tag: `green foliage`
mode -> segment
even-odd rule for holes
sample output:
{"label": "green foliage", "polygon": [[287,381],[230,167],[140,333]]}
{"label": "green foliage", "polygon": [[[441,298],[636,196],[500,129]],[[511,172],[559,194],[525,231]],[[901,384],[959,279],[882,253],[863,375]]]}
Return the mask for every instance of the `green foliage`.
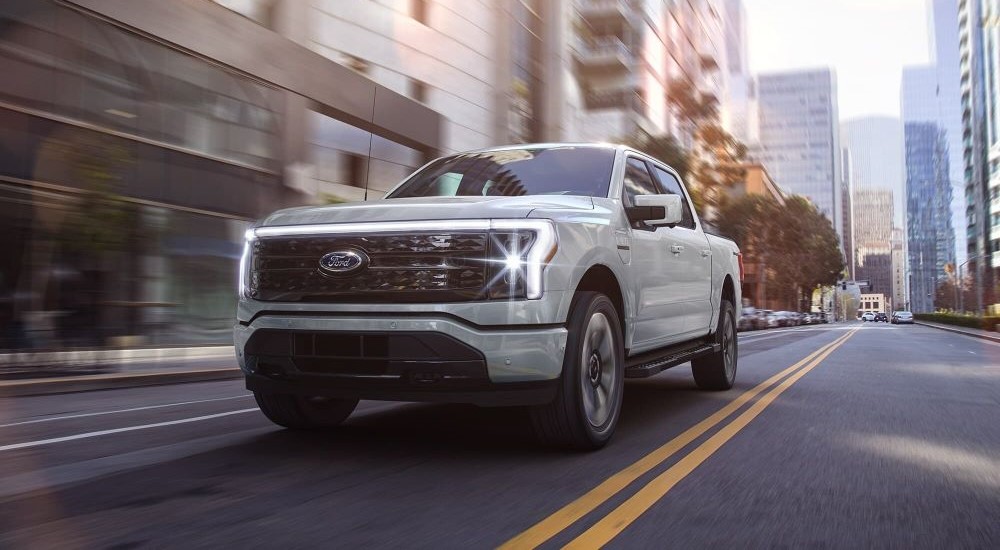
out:
{"label": "green foliage", "polygon": [[687,177],[688,167],[688,152],[676,140],[673,136],[665,135],[654,136],[644,133],[624,138],[622,143],[641,151],[674,168],[683,179]]}
{"label": "green foliage", "polygon": [[700,215],[714,218],[714,212],[724,204],[728,196],[727,190],[745,178],[746,146],[723,129],[720,122],[718,101],[715,96],[701,94],[687,80],[678,80],[670,84],[668,96],[672,108],[694,138],[694,148],[688,155],[688,189],[697,197],[696,206]]}
{"label": "green foliage", "polygon": [[981,317],[970,315],[966,315],[951,313],[926,313],[922,314],[914,314],[915,319],[925,321],[990,331],[995,331],[998,324],[1000,324],[1000,317],[993,316]]}
{"label": "green foliage", "polygon": [[797,304],[817,287],[834,284],[845,267],[837,235],[830,221],[818,211],[812,203],[800,196],[789,196],[784,206],[764,195],[745,195],[721,205],[714,223],[722,234],[729,236],[740,246],[746,262],[759,265],[766,284],[770,285],[771,295]]}

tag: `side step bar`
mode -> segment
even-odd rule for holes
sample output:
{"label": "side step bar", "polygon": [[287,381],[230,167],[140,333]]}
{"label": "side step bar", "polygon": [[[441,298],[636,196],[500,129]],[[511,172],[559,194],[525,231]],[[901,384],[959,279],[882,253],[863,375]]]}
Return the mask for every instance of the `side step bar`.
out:
{"label": "side step bar", "polygon": [[645,354],[626,360],[625,378],[644,378],[652,376],[672,367],[685,363],[707,354],[716,353],[721,350],[721,345],[716,343],[704,343],[696,346],[683,349],[670,348],[660,351],[660,356]]}

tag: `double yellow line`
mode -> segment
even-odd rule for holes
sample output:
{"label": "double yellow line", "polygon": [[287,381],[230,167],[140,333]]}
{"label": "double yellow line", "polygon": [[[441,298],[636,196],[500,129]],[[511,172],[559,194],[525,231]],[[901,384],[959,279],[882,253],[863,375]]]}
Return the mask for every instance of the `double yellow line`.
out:
{"label": "double yellow line", "polygon": [[598,548],[609,542],[651,507],[679,482],[754,419],[780,395],[803,376],[814,368],[855,333],[854,329],[739,396],[723,408],[624,469],[611,476],[599,485],[502,545],[501,549],[535,548],[549,540],[616,495],[630,484],[722,422],[765,390],[771,389],[750,407],[672,466],[641,488],[632,496],[567,545],[568,548]]}

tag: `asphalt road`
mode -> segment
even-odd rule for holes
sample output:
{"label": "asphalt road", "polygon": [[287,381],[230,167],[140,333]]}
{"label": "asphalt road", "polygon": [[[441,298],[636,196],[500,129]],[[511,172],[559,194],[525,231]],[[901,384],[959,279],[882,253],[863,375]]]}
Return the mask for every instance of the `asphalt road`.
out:
{"label": "asphalt road", "polygon": [[696,391],[687,366],[678,367],[654,378],[627,382],[623,416],[612,445],[595,453],[568,453],[539,448],[529,434],[528,420],[519,411],[446,405],[364,402],[345,425],[329,433],[294,434],[268,424],[238,380],[0,400],[0,548],[279,547],[283,548],[362,547],[469,548],[511,546],[642,548],[749,547],[799,547],[1000,548],[1000,345],[925,327],[852,323],[742,334],[737,388],[723,393]]}

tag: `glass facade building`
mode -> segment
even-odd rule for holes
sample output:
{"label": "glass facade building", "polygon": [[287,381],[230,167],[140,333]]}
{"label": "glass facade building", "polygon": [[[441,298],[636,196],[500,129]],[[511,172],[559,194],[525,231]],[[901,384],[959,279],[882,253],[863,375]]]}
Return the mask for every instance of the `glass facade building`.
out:
{"label": "glass facade building", "polygon": [[933,312],[935,308],[934,299],[937,288],[948,276],[944,266],[955,263],[955,243],[951,220],[952,187],[949,178],[949,165],[947,137],[946,131],[933,123],[907,123],[905,129],[908,259],[910,278],[910,309],[918,313]]}
{"label": "glass facade building", "polygon": [[[905,207],[905,180],[903,172],[903,127],[899,118],[878,116],[853,119],[841,125],[841,142],[850,159],[850,179],[852,190],[851,239],[846,239],[847,227],[849,222],[845,221],[845,250],[850,240],[855,279],[869,281],[869,292],[881,293],[889,297],[904,294],[904,289],[897,289],[892,275],[896,266],[892,265],[891,244],[893,229],[904,225]],[[892,307],[903,307],[899,301],[893,300]]]}
{"label": "glass facade building", "polygon": [[760,75],[757,80],[757,95],[759,107],[759,127],[760,145],[754,153],[758,160],[768,168],[777,183],[790,193],[802,195],[812,201],[831,222],[842,240],[844,234],[841,201],[840,146],[836,80],[832,69],[789,72]]}
{"label": "glass facade building", "polygon": [[[245,229],[254,219],[273,209],[322,200],[297,188],[292,168],[316,157],[310,149],[293,145],[308,142],[309,126],[289,127],[289,121],[312,110],[338,114],[333,135],[348,128],[368,132],[363,187],[378,161],[391,167],[394,180],[437,148],[438,117],[424,107],[400,98],[393,108],[409,116],[412,127],[385,128],[372,116],[375,88],[361,79],[340,78],[342,87],[368,89],[368,117],[351,115],[352,103],[322,96],[331,81],[297,81],[292,72],[260,65],[260,73],[239,69],[263,58],[254,48],[291,52],[286,60],[336,72],[331,63],[269,33],[239,46],[206,32],[183,33],[186,29],[221,25],[235,33],[256,33],[256,24],[209,2],[177,6],[119,4],[120,14],[99,12],[109,5],[89,1],[7,0],[0,7],[0,167],[0,349],[57,349],[112,346],[157,346],[230,344],[235,297],[235,275]],[[166,37],[134,28],[145,25],[179,33]],[[213,50],[229,62],[196,52]],[[183,45],[172,44],[170,38],[189,42]],[[323,127],[314,134],[329,137]]]}
{"label": "glass facade building", "polygon": [[977,308],[997,313],[996,271],[1000,266],[1000,0],[958,0],[960,74],[963,137],[962,146],[965,189],[965,209],[967,223],[966,250],[971,273],[976,281]]}

